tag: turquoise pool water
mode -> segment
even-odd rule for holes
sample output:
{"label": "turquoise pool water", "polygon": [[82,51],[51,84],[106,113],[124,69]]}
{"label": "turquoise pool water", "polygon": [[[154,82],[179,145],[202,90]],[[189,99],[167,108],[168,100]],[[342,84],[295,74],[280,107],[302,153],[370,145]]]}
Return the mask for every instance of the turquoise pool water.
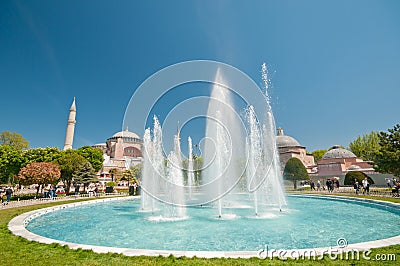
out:
{"label": "turquoise pool water", "polygon": [[277,209],[273,209],[262,217],[255,217],[246,196],[242,198],[240,206],[223,210],[228,214],[225,219],[219,219],[215,208],[208,207],[188,208],[188,219],[177,221],[163,221],[158,215],[139,211],[140,207],[140,199],[129,199],[91,204],[73,208],[68,208],[56,211],[37,217],[26,226],[28,230],[39,235],[59,240],[76,243],[112,247],[165,250],[238,251],[256,251],[267,245],[272,249],[313,248],[319,247],[336,246],[336,241],[340,238],[345,238],[349,244],[386,238],[398,235],[398,229],[397,225],[400,217],[400,210],[389,206],[377,206],[373,204],[336,199],[326,199],[295,196],[289,196],[288,201],[288,208],[281,212]]}

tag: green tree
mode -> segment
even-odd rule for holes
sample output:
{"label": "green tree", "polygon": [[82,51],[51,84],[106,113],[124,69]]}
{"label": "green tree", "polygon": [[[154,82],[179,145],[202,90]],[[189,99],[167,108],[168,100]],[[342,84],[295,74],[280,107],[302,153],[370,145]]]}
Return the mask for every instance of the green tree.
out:
{"label": "green tree", "polygon": [[25,163],[25,160],[23,156],[21,151],[12,146],[6,145],[0,145],[0,183],[11,183],[10,180],[13,176],[17,175],[21,168]]}
{"label": "green tree", "polygon": [[92,166],[90,162],[87,162],[83,165],[73,173],[73,183],[76,184],[83,184],[84,186],[84,190],[90,183],[94,183],[98,181],[95,170]]}
{"label": "green tree", "polygon": [[283,175],[284,179],[292,181],[294,185],[294,189],[297,189],[297,181],[300,180],[309,180],[309,177],[306,169],[302,162],[299,159],[295,158],[290,158],[286,164],[285,167]]}
{"label": "green tree", "polygon": [[312,152],[312,154],[314,157],[315,162],[318,162],[321,158],[322,160],[323,155],[328,151],[324,149],[319,149],[321,150],[316,150]]}
{"label": "green tree", "polygon": [[60,156],[56,161],[56,163],[60,166],[61,172],[61,179],[63,182],[66,188],[66,193],[69,193],[69,190],[73,179],[73,175],[75,171],[79,170],[84,164],[88,162],[85,158],[78,154],[75,150],[69,149],[65,151],[62,151]]}
{"label": "green tree", "polygon": [[103,156],[103,151],[100,150],[89,146],[84,146],[77,149],[77,153],[82,156],[91,163],[92,166],[96,172],[100,170],[103,164],[104,159]]}
{"label": "green tree", "polygon": [[34,162],[27,165],[20,170],[18,176],[21,183],[25,185],[38,184],[36,194],[37,197],[39,190],[40,186],[47,184],[55,184],[59,179],[61,175],[60,168],[57,164],[50,162]]}
{"label": "green tree", "polygon": [[138,164],[133,166],[132,167],[131,165],[130,170],[132,174],[132,178],[136,180],[137,181],[142,179],[142,164]]}
{"label": "green tree", "polygon": [[131,170],[129,169],[122,171],[122,176],[121,180],[125,180],[126,181],[127,179],[128,183],[128,187],[129,185],[129,183],[134,183],[137,181],[133,178],[133,174]]}
{"label": "green tree", "polygon": [[109,174],[111,175],[112,182],[114,182],[114,177],[116,181],[117,177],[116,179],[117,175],[118,177],[119,171],[117,168],[112,168],[109,170]]}
{"label": "green tree", "polygon": [[195,158],[193,162],[194,176],[195,181],[195,185],[199,185],[202,181],[202,173],[203,163],[203,159],[204,158],[195,156]]}
{"label": "green tree", "polygon": [[395,176],[400,177],[400,124],[396,124],[393,129],[388,129],[388,133],[386,132],[379,132],[379,143],[381,147],[379,152],[376,156],[375,163],[375,170],[381,173],[387,173],[395,175]]}
{"label": "green tree", "polygon": [[28,141],[20,134],[15,132],[5,131],[1,133],[0,134],[0,145],[6,145],[14,147],[18,150],[23,150],[28,148],[29,146],[29,141]]}
{"label": "green tree", "polygon": [[345,175],[344,185],[354,185],[354,181],[356,178],[360,186],[361,185],[366,176],[369,183],[370,184],[374,184],[374,182],[372,178],[368,176],[364,173],[360,171],[350,171]]}
{"label": "green tree", "polygon": [[377,153],[378,155],[380,148],[379,140],[380,142],[379,133],[375,131],[372,131],[371,133],[363,135],[364,136],[358,136],[354,141],[350,142],[349,147],[352,152],[358,157],[362,158],[363,160],[370,161],[375,161]]}
{"label": "green tree", "polygon": [[47,147],[45,148],[41,148],[29,149],[23,152],[23,155],[26,161],[26,164],[34,162],[52,162],[58,159],[61,155],[61,150],[55,147]]}

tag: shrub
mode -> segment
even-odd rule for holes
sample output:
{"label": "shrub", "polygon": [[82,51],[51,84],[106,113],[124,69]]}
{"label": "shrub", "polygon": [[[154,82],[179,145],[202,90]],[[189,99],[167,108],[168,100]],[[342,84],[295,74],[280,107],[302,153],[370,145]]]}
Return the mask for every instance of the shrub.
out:
{"label": "shrub", "polygon": [[370,185],[374,184],[374,182],[372,178],[368,176],[364,173],[360,171],[350,171],[345,175],[344,185],[352,185],[354,184],[354,180],[357,179],[358,182],[361,186],[363,181],[366,176]]}
{"label": "shrub", "polygon": [[284,179],[292,181],[294,185],[294,189],[298,188],[297,187],[297,181],[300,180],[309,180],[309,177],[306,169],[302,162],[299,159],[295,158],[290,158],[286,164],[283,175]]}
{"label": "shrub", "polygon": [[[19,197],[19,200],[26,200],[35,199],[36,197],[36,193],[32,193],[34,194],[27,194],[15,195],[11,197],[11,200],[14,201],[14,200],[17,201]],[[41,198],[43,196],[40,192],[37,197],[37,198]]]}
{"label": "shrub", "polygon": [[117,183],[115,182],[107,182],[106,185],[108,187],[113,187],[117,185]]}

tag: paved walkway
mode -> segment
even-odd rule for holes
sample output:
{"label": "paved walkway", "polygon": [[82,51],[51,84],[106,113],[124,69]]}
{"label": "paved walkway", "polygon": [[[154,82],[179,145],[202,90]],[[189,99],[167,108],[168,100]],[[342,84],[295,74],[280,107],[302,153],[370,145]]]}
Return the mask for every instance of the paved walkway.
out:
{"label": "paved walkway", "polygon": [[[78,199],[87,198],[100,198],[109,197],[128,196],[128,193],[109,193],[105,194],[103,193],[96,197],[87,195],[89,194],[84,194],[69,196],[64,196],[52,198],[40,198],[36,199],[15,201],[10,201],[7,205],[3,204],[0,206],[0,210],[3,209],[14,208],[24,206],[28,206],[32,205],[43,204],[55,201],[73,201]],[[315,191],[307,189],[301,190],[289,190],[286,192],[290,194],[293,193],[320,194],[328,195],[337,194],[345,196],[356,196],[355,190],[351,187],[340,187],[339,190],[335,189],[332,193],[327,190],[323,190]],[[366,193],[365,195],[390,198],[394,197],[392,193],[387,190],[377,189],[371,188],[369,194]],[[357,195],[363,195],[361,190]]]}
{"label": "paved walkway", "polygon": [[68,196],[62,196],[51,198],[42,198],[26,200],[10,201],[7,205],[5,202],[0,206],[0,210],[4,209],[20,207],[33,205],[44,204],[57,201],[57,202],[72,201],[85,198],[94,198],[92,199],[98,198],[113,197],[126,196],[129,194],[125,193],[107,193],[105,194],[103,193],[98,196],[89,196],[88,194],[84,194]]}
{"label": "paved walkway", "polygon": [[295,190],[292,189],[287,191],[287,193],[297,193],[318,194],[325,194],[323,195],[337,194],[345,196],[374,196],[379,197],[390,198],[394,197],[393,193],[387,189],[377,188],[372,187],[368,193],[363,194],[362,189],[360,190],[358,194],[356,194],[354,188],[352,187],[340,187],[339,189],[335,188],[333,192],[329,192],[328,190],[324,190],[320,189],[318,192],[318,190],[302,189],[304,190],[299,189]]}

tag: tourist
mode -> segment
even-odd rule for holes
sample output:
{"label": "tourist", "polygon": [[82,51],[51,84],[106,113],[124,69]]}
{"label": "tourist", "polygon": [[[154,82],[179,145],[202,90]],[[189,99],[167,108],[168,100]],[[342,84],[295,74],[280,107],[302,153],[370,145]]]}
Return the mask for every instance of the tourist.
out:
{"label": "tourist", "polygon": [[313,191],[317,190],[315,188],[315,184],[311,179],[310,186],[311,190],[315,190]]}
{"label": "tourist", "polygon": [[333,192],[333,181],[332,180],[328,178],[326,182],[326,187],[327,185],[328,192]]}
{"label": "tourist", "polygon": [[0,186],[0,193],[1,203],[3,204],[4,203],[4,199],[3,198],[5,195],[5,190],[2,190]]}
{"label": "tourist", "polygon": [[[391,186],[391,182],[389,178],[384,179],[386,180],[386,183],[389,188],[393,187]],[[394,183],[393,185],[395,185]]]}
{"label": "tourist", "polygon": [[399,182],[395,184],[394,185],[392,189],[392,196],[395,197],[399,197],[399,194],[400,182]]}
{"label": "tourist", "polygon": [[56,188],[57,187],[52,185],[52,190],[53,194],[52,192],[53,197],[57,197]]}
{"label": "tourist", "polygon": [[137,195],[137,186],[138,186],[136,182],[133,184],[134,191],[133,195]]}
{"label": "tourist", "polygon": [[339,183],[339,179],[337,177],[334,181],[335,185],[337,189],[338,192],[339,190],[339,185],[340,187]]}
{"label": "tourist", "polygon": [[44,198],[48,198],[49,196],[49,191],[50,189],[49,185],[46,185],[43,190],[44,191],[43,196]]}
{"label": "tourist", "polygon": [[6,188],[5,192],[6,198],[6,203],[4,204],[8,204],[10,201],[11,197],[13,193],[13,191],[11,185],[10,185]]}
{"label": "tourist", "polygon": [[363,193],[364,195],[366,191],[368,195],[369,193],[369,183],[367,179],[367,178],[366,176],[362,182],[363,186]]}
{"label": "tourist", "polygon": [[54,197],[54,189],[53,185],[50,184],[49,189],[49,197],[52,198]]}
{"label": "tourist", "polygon": [[358,195],[360,187],[358,182],[356,178],[354,181],[354,188],[357,195]]}
{"label": "tourist", "polygon": [[320,191],[321,187],[321,183],[319,179],[317,182],[317,191]]}
{"label": "tourist", "polygon": [[75,195],[79,195],[80,187],[79,185],[75,185]]}

